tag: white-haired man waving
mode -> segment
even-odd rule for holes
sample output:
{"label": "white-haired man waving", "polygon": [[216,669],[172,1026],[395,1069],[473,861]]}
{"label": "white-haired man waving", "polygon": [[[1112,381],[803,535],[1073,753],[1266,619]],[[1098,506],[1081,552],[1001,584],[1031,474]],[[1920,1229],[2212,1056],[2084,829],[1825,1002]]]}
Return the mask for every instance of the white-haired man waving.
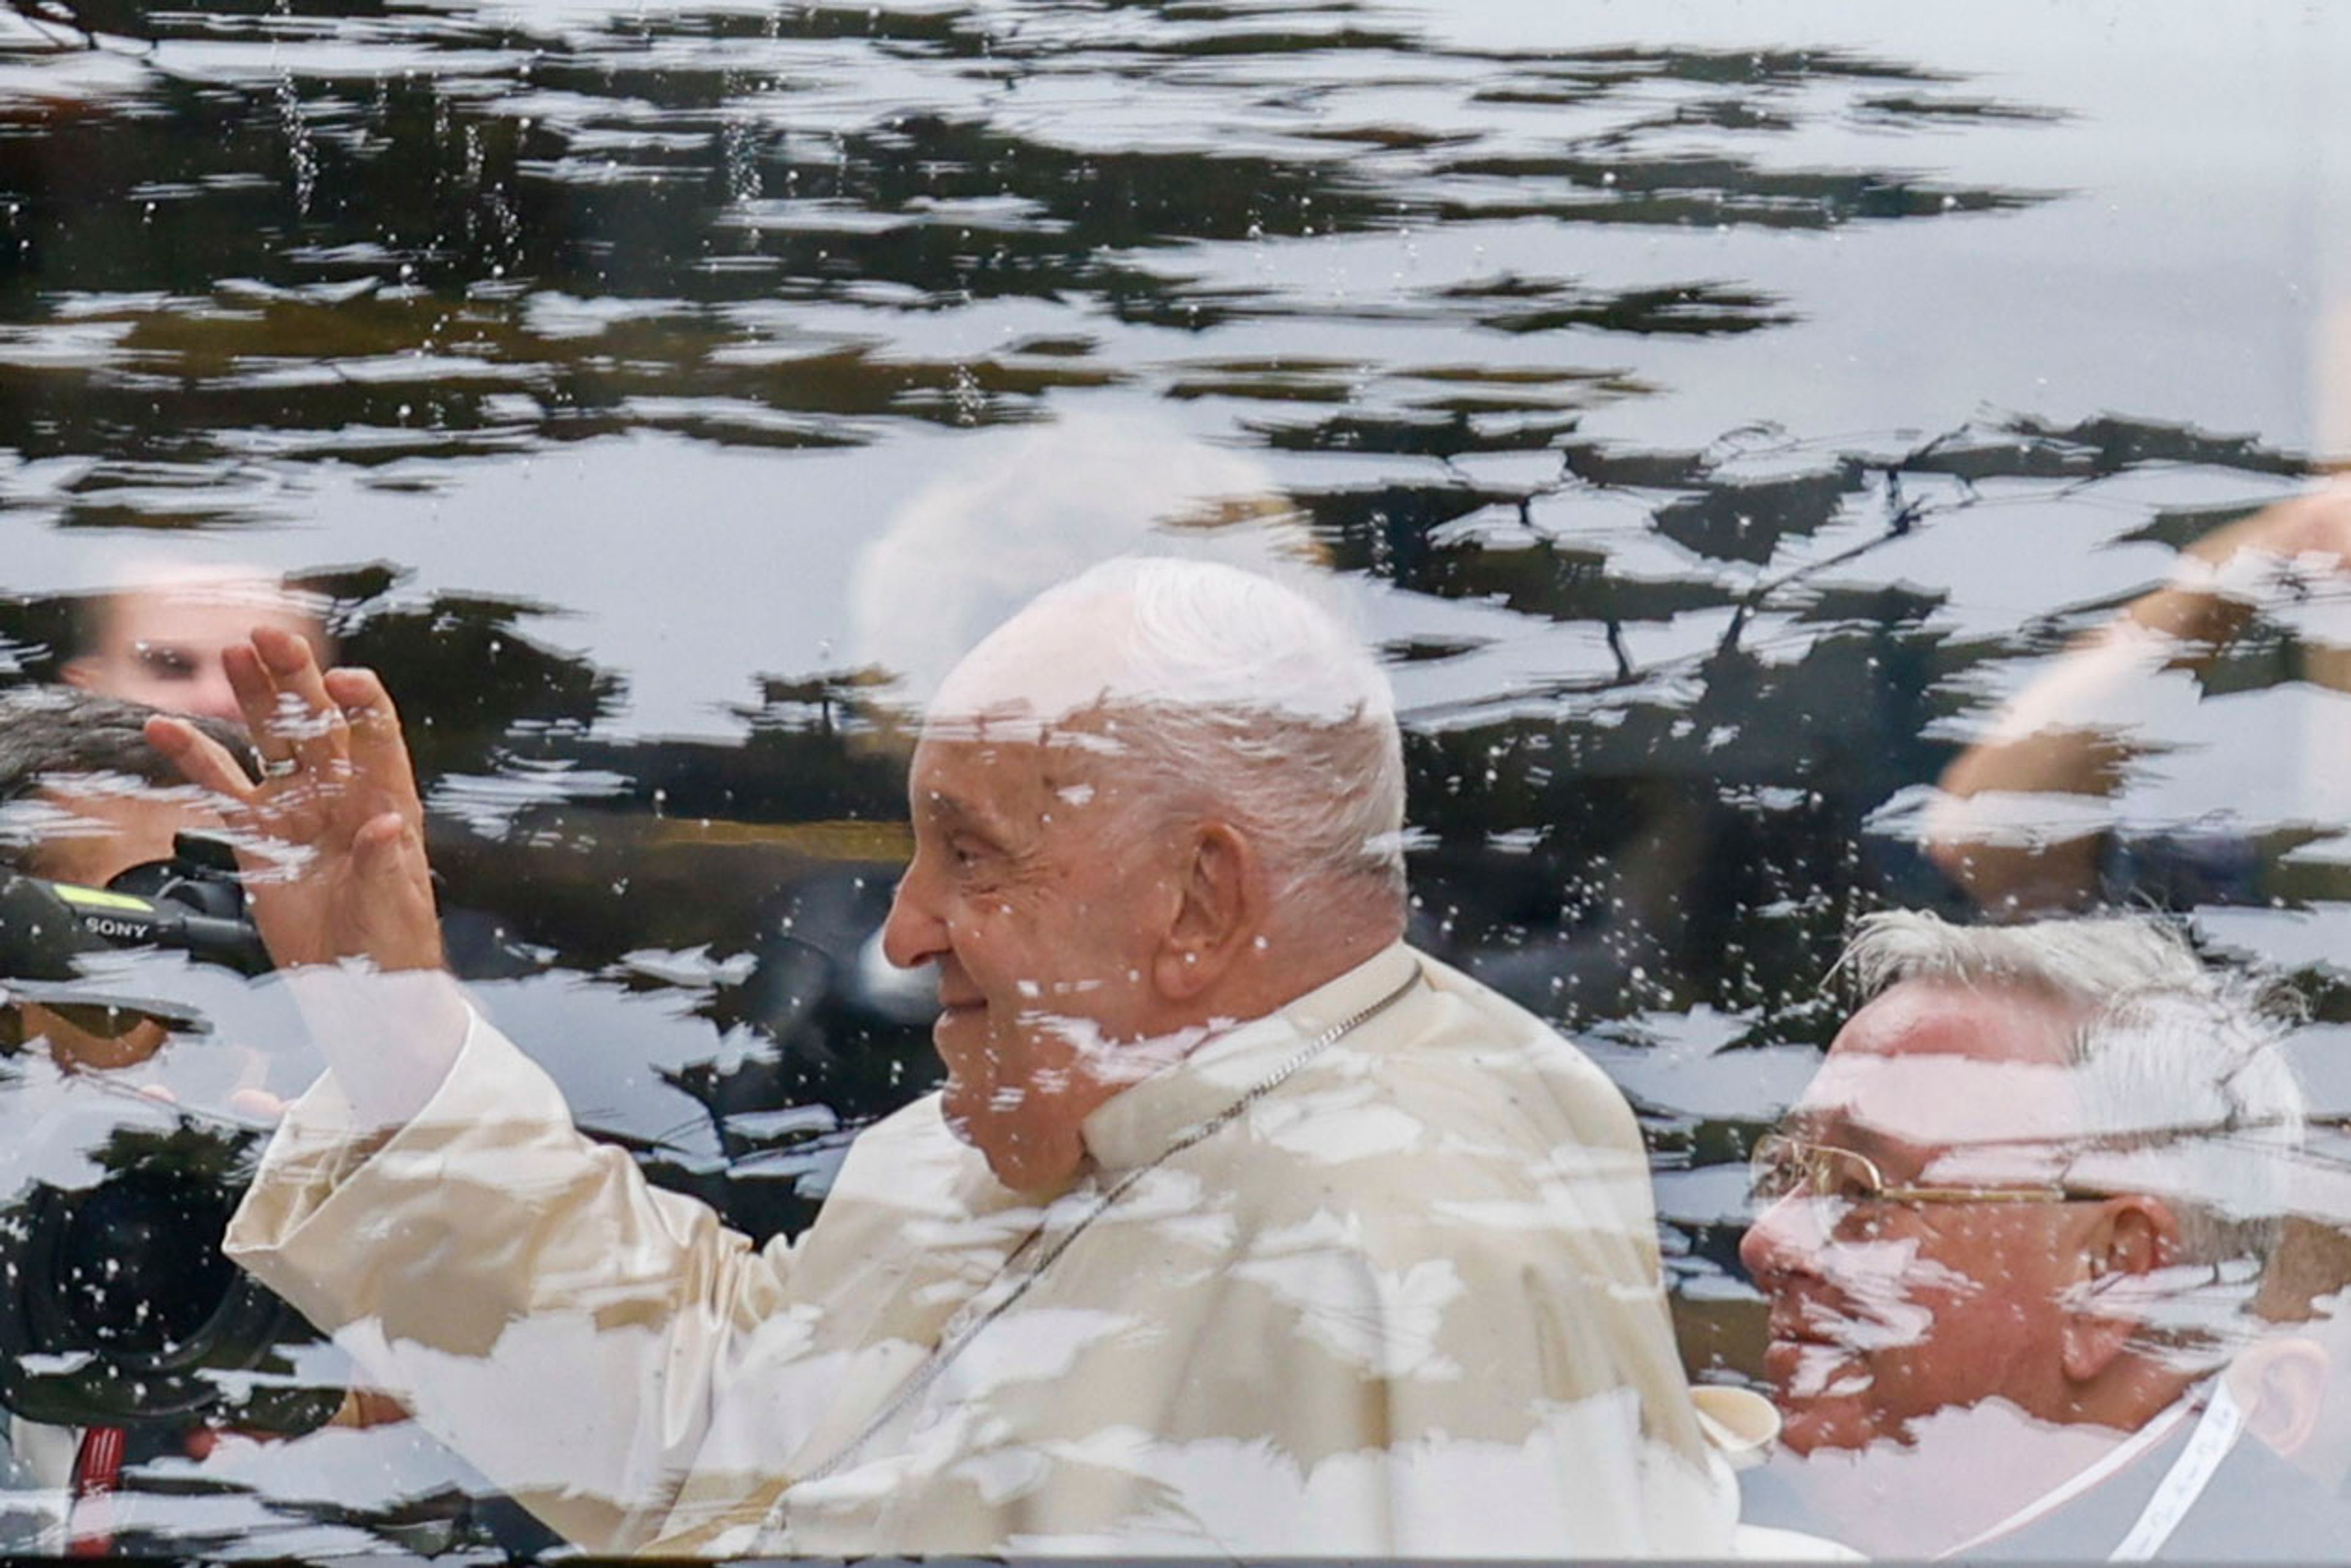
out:
{"label": "white-haired man waving", "polygon": [[364,671],[318,673],[299,643],[264,632],[229,664],[266,758],[258,786],[185,727],[162,720],[155,735],[256,833],[300,850],[253,879],[257,919],[308,989],[338,1069],[292,1113],[230,1237],[239,1260],[352,1346],[437,1429],[570,1537],[592,1549],[695,1552],[1123,1552],[1567,1555],[1716,1552],[1729,1542],[1734,1495],[1684,1383],[1663,1306],[1644,1150],[1623,1101],[1591,1064],[1533,1018],[1403,946],[1401,748],[1384,677],[1353,637],[1289,589],[1230,568],[1162,560],[1111,562],[1044,595],[985,642],[945,683],[912,762],[914,852],[883,936],[892,960],[935,968],[946,1087],[864,1133],[807,1234],[756,1252],[698,1204],[647,1188],[625,1156],[579,1137],[554,1087],[441,979],[413,787],[390,703]]}

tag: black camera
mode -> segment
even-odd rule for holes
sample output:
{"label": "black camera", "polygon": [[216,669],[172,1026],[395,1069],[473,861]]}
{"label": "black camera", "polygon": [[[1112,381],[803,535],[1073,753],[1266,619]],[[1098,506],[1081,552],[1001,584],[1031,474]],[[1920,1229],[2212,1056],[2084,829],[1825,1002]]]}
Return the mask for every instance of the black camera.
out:
{"label": "black camera", "polygon": [[0,979],[44,981],[73,979],[78,955],[100,948],[150,946],[176,949],[249,976],[265,973],[273,966],[246,910],[233,848],[217,839],[185,832],[175,835],[173,858],[131,866],[100,889],[10,873],[0,886]]}
{"label": "black camera", "polygon": [[[341,1391],[301,1385],[288,1351],[319,1336],[288,1307],[246,1277],[219,1251],[222,1236],[266,1139],[266,1129],[199,1105],[152,1097],[109,1071],[37,1071],[0,1065],[0,1105],[14,1104],[0,1161],[0,1403],[26,1419],[62,1426],[174,1423],[217,1417],[258,1429],[305,1430],[331,1416]],[[92,956],[120,948],[162,947],[251,977],[269,967],[266,950],[246,915],[228,846],[181,834],[172,859],[132,867],[99,890],[14,874],[0,881],[0,988],[7,998],[0,1048],[16,1056],[30,1038],[29,1018],[55,1034],[70,1030],[86,1050],[152,1052],[165,1043],[209,1051],[210,1022],[188,1007],[110,992],[87,974]]]}

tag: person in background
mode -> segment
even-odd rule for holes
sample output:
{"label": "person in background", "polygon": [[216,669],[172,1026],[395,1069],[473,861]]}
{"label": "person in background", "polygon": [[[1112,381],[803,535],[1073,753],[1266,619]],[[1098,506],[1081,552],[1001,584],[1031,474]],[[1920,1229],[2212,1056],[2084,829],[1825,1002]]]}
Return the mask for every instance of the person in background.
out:
{"label": "person in background", "polygon": [[[133,866],[171,856],[176,832],[220,830],[223,820],[143,735],[155,708],[66,687],[21,687],[0,694],[0,869],[98,888]],[[121,1007],[75,1004],[75,986],[28,982],[14,965],[16,933],[0,929],[0,1008],[10,1051],[37,1050],[66,1074],[132,1070],[150,1061],[172,1039],[172,1024],[163,1017]],[[104,1547],[110,1528],[106,1500],[125,1464],[180,1451],[194,1429],[131,1433],[117,1426],[65,1427],[29,1422],[10,1412],[5,1439],[21,1479],[71,1499],[70,1536],[78,1551]],[[219,717],[193,720],[232,756],[246,747],[243,727]]]}
{"label": "person in background", "polygon": [[[1949,765],[1925,824],[1928,856],[1980,908],[2007,914],[2076,909],[2099,899],[2246,902],[2259,893],[2252,844],[2246,836],[2207,832],[2136,839],[2085,819],[2081,808],[2116,795],[2147,751],[2130,722],[2168,681],[2208,678],[2264,610],[2301,604],[2320,590],[2351,586],[2351,480],[2338,480],[2324,490],[2270,507],[2208,534],[2185,549],[2172,582],[2131,602],[2105,627],[2082,639],[2001,710],[1982,737]],[[2351,762],[2351,732],[2309,735],[2301,758],[2286,745],[2268,759],[2269,767],[2339,779]],[[2351,643],[2313,643],[2304,646],[2302,678],[2335,691],[2351,691]]]}
{"label": "person in background", "polygon": [[142,570],[116,588],[86,601],[78,617],[76,651],[61,668],[61,679],[78,688],[162,709],[236,723],[241,716],[221,664],[221,651],[261,625],[301,638],[322,662],[332,659],[333,646],[314,598],[288,589],[279,580],[236,568],[175,568]]}
{"label": "person in background", "polygon": [[1877,1555],[2084,1559],[2115,1556],[2304,1557],[2339,1552],[2351,1515],[2262,1443],[2241,1441],[2247,1423],[2220,1373],[2261,1329],[2249,1312],[2279,1247],[2303,1137],[2302,1097],[2260,995],[2207,968],[2168,927],[2139,918],[1959,928],[1929,915],[1892,912],[1866,919],[1843,961],[1864,998],[1780,1131],[1754,1153],[1761,1213],[1742,1240],[1741,1258],[1770,1304],[1768,1370],[1783,1419],[1783,1452],[1750,1487],[1754,1518],[1808,1528]]}
{"label": "person in background", "polygon": [[908,739],[952,668],[986,636],[1040,593],[1105,560],[1139,554],[1214,561],[1280,579],[1323,564],[1327,556],[1302,512],[1256,458],[1147,418],[1068,413],[1045,425],[984,434],[890,515],[859,549],[847,597],[852,664],[883,681],[862,692],[867,716],[886,733]]}

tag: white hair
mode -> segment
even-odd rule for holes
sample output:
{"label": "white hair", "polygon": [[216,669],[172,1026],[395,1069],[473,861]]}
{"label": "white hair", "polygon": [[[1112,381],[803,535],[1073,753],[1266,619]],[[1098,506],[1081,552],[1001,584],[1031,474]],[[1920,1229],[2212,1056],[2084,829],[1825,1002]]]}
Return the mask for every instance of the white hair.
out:
{"label": "white hair", "polygon": [[1153,800],[1212,809],[1250,834],[1285,894],[1321,885],[1374,884],[1401,903],[1405,772],[1392,692],[1385,674],[1358,636],[1301,589],[1221,562],[1131,556],[1105,562],[1044,592],[981,644],[943,686],[931,727],[959,723],[963,700],[979,713],[1013,690],[1029,720],[1050,727],[1078,715],[1140,773]]}
{"label": "white hair", "polygon": [[2217,1267],[2243,1259],[2265,1268],[2278,1249],[2293,1165],[2304,1143],[2304,1097],[2279,1042],[2292,1017],[2272,989],[2206,965],[2174,928],[2148,916],[2064,919],[2011,925],[1957,926],[1923,912],[1883,912],[1865,917],[1839,964],[1865,998],[1904,980],[1925,978],[2040,991],[2080,1015],[2067,1047],[2076,1137],[2174,1205],[2184,1263]]}

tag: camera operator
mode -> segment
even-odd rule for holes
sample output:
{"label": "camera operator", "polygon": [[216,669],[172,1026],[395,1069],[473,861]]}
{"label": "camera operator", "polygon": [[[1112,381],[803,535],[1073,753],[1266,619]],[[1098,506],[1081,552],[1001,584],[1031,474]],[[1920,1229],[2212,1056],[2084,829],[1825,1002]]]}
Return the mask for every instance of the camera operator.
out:
{"label": "camera operator", "polygon": [[[101,887],[130,867],[170,859],[177,832],[219,829],[220,820],[189,789],[175,785],[173,768],[144,741],[141,727],[152,709],[127,701],[63,689],[24,688],[0,695],[0,869],[88,887]],[[18,971],[39,967],[10,940],[6,956],[5,1020],[0,1034],[14,1050],[38,1043],[61,1072],[124,1070],[149,1061],[171,1037],[171,1021],[163,1017],[116,1005],[75,1002],[70,984],[43,983]],[[6,1437],[19,1479],[71,1494],[81,1515],[103,1511],[78,1507],[111,1490],[129,1455],[131,1435],[120,1425],[63,1427],[27,1421],[11,1409]],[[221,719],[195,720],[236,754],[244,751],[243,731]],[[77,1518],[77,1541],[90,1542],[105,1533],[95,1517]],[[183,1442],[186,1432],[172,1432],[160,1440]]]}
{"label": "camera operator", "polygon": [[[464,1531],[484,1532],[503,1551],[525,1555],[549,1538],[471,1469],[416,1428],[396,1400],[345,1383],[345,1365],[290,1309],[238,1275],[218,1250],[218,1234],[242,1186],[241,1155],[316,1069],[301,1046],[275,1050],[269,1017],[286,1001],[232,950],[191,948],[191,957],[69,950],[97,944],[39,931],[65,891],[119,888],[174,907],[192,895],[171,879],[204,875],[174,839],[222,831],[221,818],[141,735],[153,708],[69,687],[21,687],[0,695],[0,1059],[26,1053],[14,1075],[0,1064],[11,1125],[0,1162],[0,1403],[6,1416],[0,1486],[33,1492],[34,1507],[0,1511],[0,1551],[187,1551],[266,1527],[237,1496],[252,1497],[311,1550],[331,1520],[359,1526],[349,1545],[438,1551]],[[62,1319],[120,1374],[110,1385],[34,1369],[71,1357],[40,1337]],[[206,1490],[174,1496],[115,1497],[128,1469],[203,1466]],[[28,1240],[65,1228],[95,1251],[104,1283],[72,1278],[80,1251]],[[210,717],[189,720],[238,758],[250,756],[243,727]],[[111,993],[122,973],[157,976],[136,999]],[[341,1429],[310,1445],[281,1441],[323,1426]],[[162,1148],[171,1160],[117,1157]]]}
{"label": "camera operator", "polygon": [[[137,703],[63,687],[24,687],[0,694],[0,873],[99,890],[136,869],[172,866],[179,834],[218,832],[222,821],[144,739],[141,726],[156,710]],[[13,901],[0,915],[0,1052],[37,1051],[53,1070],[52,1089],[97,1074],[116,1077],[120,1092],[169,1108],[190,1092],[246,1125],[273,1122],[283,1103],[267,1082],[269,1061],[256,1050],[211,1041],[169,1073],[156,1058],[173,1039],[203,1033],[204,1017],[182,1002],[121,998],[81,975],[69,946],[23,916],[42,904]],[[144,1413],[139,1420],[56,1419],[75,1399],[52,1388],[29,1401],[24,1392],[36,1383],[20,1364],[8,1369],[5,1446],[11,1482],[68,1499],[66,1539],[77,1553],[105,1550],[115,1521],[108,1501],[127,1467],[162,1458],[204,1459],[223,1432],[214,1411]],[[200,1178],[184,1193],[151,1182],[137,1192],[162,1204],[127,1214],[104,1209],[85,1223],[99,1243],[144,1254],[120,1259],[125,1298],[157,1284],[173,1300],[144,1304],[149,1313],[261,1340],[281,1330],[308,1333],[288,1310],[265,1297],[246,1304],[223,1299],[225,1266],[210,1237],[211,1205],[231,1201]],[[16,1176],[103,1157],[106,1146],[79,1147],[80,1137],[116,1142],[121,1128],[76,1121],[67,1127],[22,1128],[10,1144],[21,1160]],[[287,1430],[300,1430],[329,1416],[346,1427],[405,1417],[395,1404],[374,1395],[328,1388],[295,1399],[276,1414]],[[24,1356],[23,1332],[44,1314],[28,1298],[57,1281],[25,1285],[12,1259],[5,1312],[9,1356]],[[201,716],[191,720],[238,757],[247,753],[242,727]],[[181,970],[172,990],[243,988],[241,977]],[[12,1549],[49,1544],[47,1532],[5,1542]],[[188,1221],[163,1235],[151,1223],[159,1213]],[[26,1193],[9,1183],[0,1203],[20,1205]],[[152,1112],[124,1117],[122,1127],[160,1119]],[[18,1406],[29,1402],[52,1419],[29,1419]],[[26,1151],[63,1136],[73,1146]],[[7,1233],[21,1247],[29,1221]]]}

